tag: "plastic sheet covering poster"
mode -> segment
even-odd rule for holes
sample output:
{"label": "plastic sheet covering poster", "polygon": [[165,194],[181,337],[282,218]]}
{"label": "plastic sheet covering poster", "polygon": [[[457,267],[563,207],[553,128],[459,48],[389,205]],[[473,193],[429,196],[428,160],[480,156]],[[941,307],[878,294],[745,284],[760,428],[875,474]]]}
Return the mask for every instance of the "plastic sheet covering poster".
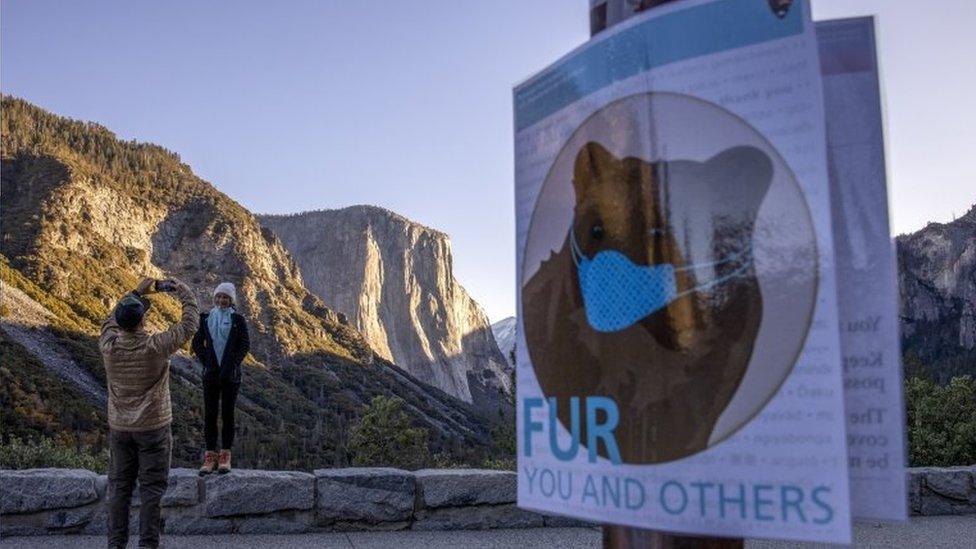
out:
{"label": "plastic sheet covering poster", "polygon": [[603,522],[684,533],[847,542],[850,538],[848,463],[821,78],[814,29],[806,1],[719,0],[682,2],[656,8],[606,31],[514,89],[515,119],[518,319],[518,500],[521,507]]}
{"label": "plastic sheet covering poster", "polygon": [[838,285],[838,301],[845,387],[852,515],[859,518],[899,520],[907,519],[904,424],[898,316],[898,299],[895,258],[888,217],[881,97],[876,57],[874,20],[869,17],[816,23],[824,90],[830,182]]}

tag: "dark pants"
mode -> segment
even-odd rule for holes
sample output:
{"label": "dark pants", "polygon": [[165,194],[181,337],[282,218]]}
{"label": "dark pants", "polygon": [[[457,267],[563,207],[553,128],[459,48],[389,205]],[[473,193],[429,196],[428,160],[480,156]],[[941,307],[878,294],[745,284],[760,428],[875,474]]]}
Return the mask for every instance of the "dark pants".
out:
{"label": "dark pants", "polygon": [[171,429],[169,425],[158,430],[139,432],[129,432],[110,430],[109,436],[110,448],[109,479],[108,542],[109,548],[126,547],[128,540],[131,496],[137,479],[139,483],[140,513],[139,517],[140,547],[158,547],[160,534],[161,499],[167,487],[171,460],[172,437]]}
{"label": "dark pants", "polygon": [[234,438],[234,415],[237,396],[240,384],[228,383],[218,380],[204,381],[204,430],[206,449],[212,451],[217,451],[217,428],[218,408],[222,419],[221,438],[221,448],[231,450]]}

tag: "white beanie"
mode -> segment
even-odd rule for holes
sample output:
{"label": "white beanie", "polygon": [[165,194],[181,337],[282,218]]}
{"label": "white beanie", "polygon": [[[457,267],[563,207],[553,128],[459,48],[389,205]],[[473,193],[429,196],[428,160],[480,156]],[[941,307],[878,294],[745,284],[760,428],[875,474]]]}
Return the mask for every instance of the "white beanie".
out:
{"label": "white beanie", "polygon": [[231,302],[236,305],[237,301],[236,294],[236,289],[233,283],[227,282],[221,282],[215,289],[213,293],[214,298],[219,293],[223,293],[231,298]]}

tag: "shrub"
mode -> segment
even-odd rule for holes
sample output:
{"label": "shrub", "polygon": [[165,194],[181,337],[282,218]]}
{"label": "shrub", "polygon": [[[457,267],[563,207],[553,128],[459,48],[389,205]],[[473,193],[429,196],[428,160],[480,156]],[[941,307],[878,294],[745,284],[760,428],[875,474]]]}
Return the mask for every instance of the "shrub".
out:
{"label": "shrub", "polygon": [[495,454],[502,456],[502,459],[513,458],[517,452],[516,435],[516,428],[514,418],[507,420],[501,420],[491,431],[492,449]]}
{"label": "shrub", "polygon": [[359,466],[389,466],[410,469],[422,468],[430,459],[427,443],[428,435],[427,429],[413,426],[411,419],[404,409],[404,400],[394,397],[374,396],[361,419],[350,431],[349,448],[353,456],[353,464]]}
{"label": "shrub", "polygon": [[50,467],[55,468],[81,468],[103,473],[107,470],[108,460],[108,452],[104,451],[99,454],[85,454],[57,444],[49,438],[23,441],[14,435],[7,443],[0,446],[0,469],[25,469]]}
{"label": "shrub", "polygon": [[947,385],[941,386],[926,378],[914,377],[907,380],[905,396],[907,411],[907,424],[909,444],[909,463],[913,466],[944,466],[976,464],[976,381],[970,376],[954,377]]}
{"label": "shrub", "polygon": [[506,471],[515,471],[516,469],[517,462],[515,458],[486,458],[481,464],[481,468],[488,469]]}

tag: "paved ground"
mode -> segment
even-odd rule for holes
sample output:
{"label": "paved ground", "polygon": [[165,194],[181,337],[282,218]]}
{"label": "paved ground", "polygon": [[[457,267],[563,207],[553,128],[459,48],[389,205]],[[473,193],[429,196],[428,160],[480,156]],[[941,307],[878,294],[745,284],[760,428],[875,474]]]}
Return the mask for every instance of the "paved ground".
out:
{"label": "paved ground", "polygon": [[[914,517],[908,523],[856,523],[854,530],[854,546],[866,548],[931,548],[976,549],[976,515],[960,516]],[[754,540],[746,544],[749,549],[812,548],[832,547],[826,544],[790,543]]]}
{"label": "paved ground", "polygon": [[[166,549],[247,548],[283,548],[402,549],[511,548],[524,549],[557,547],[562,548],[592,548],[601,546],[601,534],[598,529],[582,528],[542,528],[502,530],[438,532],[367,532],[268,536],[168,536],[163,539]],[[929,548],[976,549],[976,516],[960,517],[931,517],[915,518],[905,524],[858,524],[855,528],[855,546],[869,548]],[[51,536],[34,538],[27,537],[7,538],[0,541],[2,549],[29,549],[56,548],[99,549],[105,546],[105,537],[89,536]],[[812,548],[826,545],[751,540],[745,545],[751,549]]]}

